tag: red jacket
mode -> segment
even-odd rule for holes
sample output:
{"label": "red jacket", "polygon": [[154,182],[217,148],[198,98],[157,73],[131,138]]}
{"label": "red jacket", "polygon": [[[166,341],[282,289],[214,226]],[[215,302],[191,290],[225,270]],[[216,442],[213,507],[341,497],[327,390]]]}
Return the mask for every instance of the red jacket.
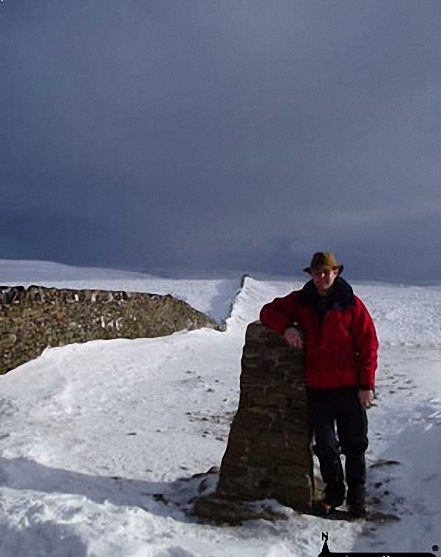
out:
{"label": "red jacket", "polygon": [[293,292],[285,297],[276,299],[262,308],[259,320],[276,333],[283,334],[283,332],[296,321],[305,334],[305,373],[307,386],[318,388],[331,388],[347,386],[357,386],[363,389],[373,389],[375,385],[375,374],[377,363],[378,340],[372,318],[360,299],[353,294],[352,289],[346,281],[338,277],[336,286],[338,291],[321,323],[318,313],[314,310],[313,296],[317,293],[312,282],[307,283],[302,290]]}

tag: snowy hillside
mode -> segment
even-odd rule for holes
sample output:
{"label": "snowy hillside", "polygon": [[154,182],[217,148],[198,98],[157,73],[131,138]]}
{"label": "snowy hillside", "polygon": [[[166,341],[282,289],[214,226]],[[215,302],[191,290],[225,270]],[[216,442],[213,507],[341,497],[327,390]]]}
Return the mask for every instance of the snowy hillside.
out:
{"label": "snowy hillside", "polygon": [[178,280],[162,278],[141,273],[99,268],[81,268],[49,262],[4,260],[0,260],[0,284],[27,287],[33,284],[49,287],[73,289],[88,289],[121,290],[128,292],[143,292],[163,295],[170,294],[188,303],[196,309],[220,321],[229,313],[231,302],[237,289],[240,285],[240,277],[228,280],[219,278],[207,279],[194,279]]}
{"label": "snowy hillside", "polygon": [[375,318],[381,344],[377,405],[369,411],[371,444],[368,450],[370,505],[375,509],[400,515],[400,521],[385,524],[332,522],[286,510],[289,519],[273,523],[258,521],[234,528],[199,524],[183,512],[201,482],[192,476],[219,464],[226,446],[230,420],[237,407],[240,360],[246,324],[256,319],[263,303],[301,286],[302,282],[260,281],[248,277],[238,297],[234,298],[240,280],[172,280],[119,271],[81,269],[46,263],[0,261],[0,284],[41,284],[77,288],[104,288],[172,294],[220,320],[227,315],[232,299],[236,299],[225,332],[203,329],[156,339],[100,341],[46,350],[43,355],[0,378],[0,557],[303,557],[317,556],[322,546],[321,532],[328,531],[330,551],[431,551],[434,544],[441,545],[441,320],[441,289],[434,287],[403,287],[383,285],[352,284]]}

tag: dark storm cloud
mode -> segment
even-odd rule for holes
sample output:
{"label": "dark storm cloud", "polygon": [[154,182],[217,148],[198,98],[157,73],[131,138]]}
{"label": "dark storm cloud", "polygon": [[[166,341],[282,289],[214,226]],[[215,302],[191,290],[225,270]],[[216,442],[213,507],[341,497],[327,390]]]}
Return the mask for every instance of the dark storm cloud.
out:
{"label": "dark storm cloud", "polygon": [[[331,249],[352,262],[355,276],[413,280],[437,277],[440,228],[441,75],[439,70],[441,9],[437,1],[334,1],[186,0],[182,1],[96,0],[71,2],[6,0],[0,4],[2,66],[0,115],[2,212],[10,217],[0,231],[5,257],[49,258],[69,262],[152,269],[166,266],[208,269],[232,268],[286,273],[308,262],[311,250]],[[421,262],[409,267],[408,260]]]}
{"label": "dark storm cloud", "polygon": [[[107,246],[104,240],[108,231],[101,221],[93,222],[73,216],[62,217],[45,213],[27,213],[23,211],[15,213],[11,211],[0,211],[0,236],[2,240],[2,256],[6,258],[14,257],[15,252],[19,249],[23,258],[34,259],[36,253],[40,259],[56,261],[64,259],[65,245],[69,245],[69,253],[72,263],[81,264],[96,261],[98,265],[105,262],[109,254],[102,249]],[[91,238],[95,239],[92,243]]]}

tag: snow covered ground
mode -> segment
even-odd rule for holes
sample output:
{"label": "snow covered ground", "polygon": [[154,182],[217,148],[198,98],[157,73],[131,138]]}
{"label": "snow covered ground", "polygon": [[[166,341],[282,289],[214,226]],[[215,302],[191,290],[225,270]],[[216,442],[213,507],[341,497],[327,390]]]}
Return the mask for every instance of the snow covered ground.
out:
{"label": "snow covered ground", "polygon": [[441,540],[441,288],[352,283],[375,319],[381,341],[377,406],[369,410],[371,443],[367,454],[369,466],[369,500],[372,508],[400,515],[400,521],[381,524],[330,521],[285,510],[288,518],[277,522],[251,521],[240,527],[214,526],[199,523],[184,513],[190,499],[202,486],[197,474],[219,464],[225,447],[231,418],[237,407],[240,360],[246,325],[257,318],[261,305],[302,285],[301,279],[289,282],[248,279],[236,298],[240,279],[174,280],[129,272],[74,268],[53,263],[4,261],[0,261],[0,284],[39,284],[70,288],[100,288],[172,294],[220,320],[226,318],[232,301],[234,305],[224,333],[205,329],[154,339],[99,341],[46,350],[42,356],[0,377],[0,557],[272,557],[316,557],[322,548],[321,532],[328,532],[330,551],[431,551]]}

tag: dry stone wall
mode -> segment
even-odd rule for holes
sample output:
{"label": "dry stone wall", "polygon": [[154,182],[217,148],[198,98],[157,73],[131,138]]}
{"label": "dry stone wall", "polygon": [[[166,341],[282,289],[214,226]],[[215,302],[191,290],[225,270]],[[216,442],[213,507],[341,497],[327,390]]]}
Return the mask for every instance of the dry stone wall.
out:
{"label": "dry stone wall", "polygon": [[243,351],[239,406],[231,426],[227,447],[221,464],[217,489],[214,494],[198,500],[195,506],[195,513],[202,517],[234,523],[240,523],[242,517],[249,518],[250,510],[237,502],[273,498],[283,504],[300,511],[310,509],[315,495],[310,427],[308,421],[306,391],[303,376],[303,351],[289,347],[280,335],[275,334],[258,321],[248,326]]}
{"label": "dry stone wall", "polygon": [[215,321],[190,306],[186,303],[169,295],[164,296],[140,293],[128,293],[120,291],[56,289],[37,286],[28,287],[0,287],[0,375],[40,355],[45,348],[100,339],[157,337],[171,334],[180,330],[204,327],[218,328]]}

